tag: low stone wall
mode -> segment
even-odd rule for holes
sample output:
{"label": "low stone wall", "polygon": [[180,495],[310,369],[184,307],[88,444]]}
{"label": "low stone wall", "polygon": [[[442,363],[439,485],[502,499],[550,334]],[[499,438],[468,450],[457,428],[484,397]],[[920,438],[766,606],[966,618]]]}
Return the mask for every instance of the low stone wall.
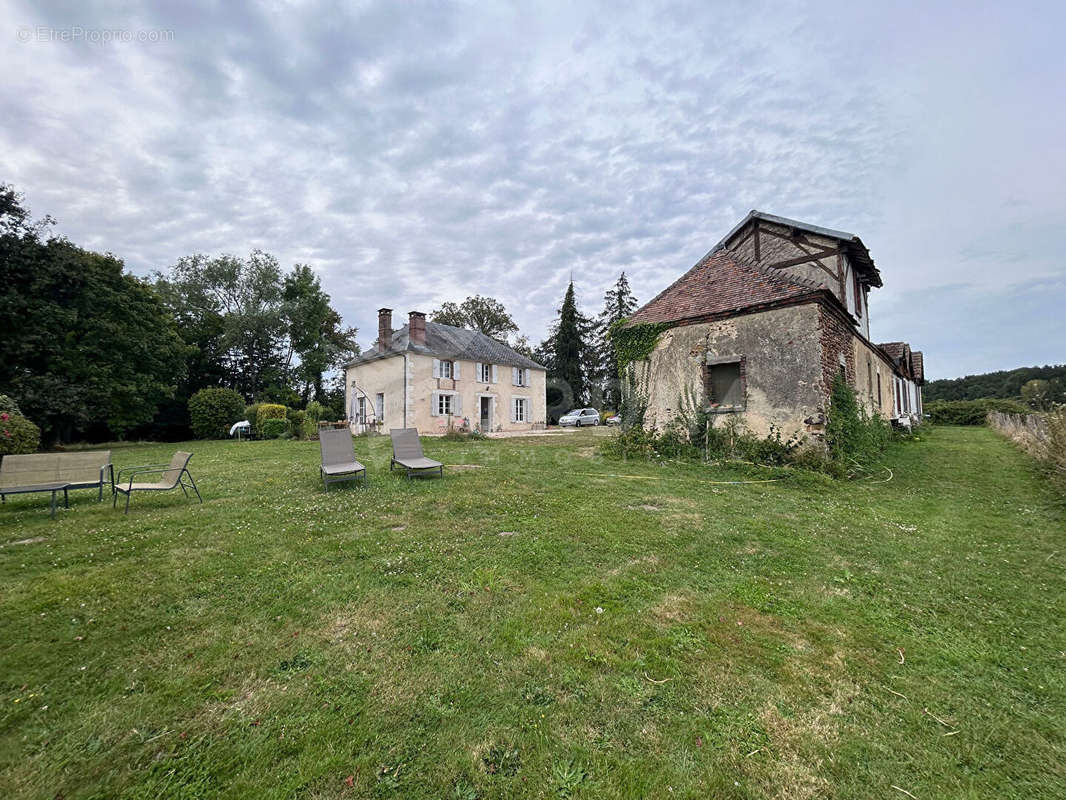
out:
{"label": "low stone wall", "polygon": [[1047,465],[1058,477],[1060,482],[1066,487],[1066,406],[1061,406],[1056,410],[1047,413],[1031,414],[1012,414],[1000,412],[990,412],[988,416],[988,425],[1018,444],[1029,454]]}

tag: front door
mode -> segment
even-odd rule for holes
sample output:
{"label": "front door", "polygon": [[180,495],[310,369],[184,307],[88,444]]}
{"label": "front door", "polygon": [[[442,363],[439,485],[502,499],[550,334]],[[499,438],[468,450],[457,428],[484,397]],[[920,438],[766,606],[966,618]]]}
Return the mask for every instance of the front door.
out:
{"label": "front door", "polygon": [[487,432],[491,430],[491,414],[492,398],[486,397],[480,397],[480,428],[482,432]]}

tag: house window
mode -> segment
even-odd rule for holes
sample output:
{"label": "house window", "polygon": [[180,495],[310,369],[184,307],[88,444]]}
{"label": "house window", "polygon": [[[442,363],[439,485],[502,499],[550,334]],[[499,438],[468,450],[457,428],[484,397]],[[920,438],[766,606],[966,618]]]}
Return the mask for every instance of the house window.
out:
{"label": "house window", "polygon": [[360,425],[366,422],[366,396],[359,396],[357,399],[357,421]]}
{"label": "house window", "polygon": [[520,368],[516,367],[512,369],[513,386],[530,386],[530,370],[527,368]]}
{"label": "house window", "polygon": [[384,418],[384,403],[385,397],[384,393],[377,393],[375,401],[375,413],[377,421],[382,421]]}
{"label": "house window", "polygon": [[862,285],[857,272],[854,272],[854,283],[855,305],[856,317],[861,318],[862,314],[863,298]]}
{"label": "house window", "polygon": [[882,408],[882,395],[881,374],[878,368],[877,377],[877,402],[878,408]]}
{"label": "house window", "polygon": [[439,363],[439,377],[444,378],[452,378],[454,374],[454,362],[447,360],[441,360]]}
{"label": "house window", "polygon": [[454,414],[454,396],[450,394],[439,394],[437,397],[437,415],[442,416],[449,416]]}
{"label": "house window", "polygon": [[478,363],[478,383],[489,383],[494,382],[493,376],[494,370],[493,365],[484,363]]}
{"label": "house window", "polygon": [[512,416],[514,422],[528,422],[528,400],[525,398],[513,398],[513,412]]}
{"label": "house window", "polygon": [[745,399],[744,374],[742,360],[739,359],[709,364],[705,367],[705,391],[712,409],[722,411],[743,410]]}

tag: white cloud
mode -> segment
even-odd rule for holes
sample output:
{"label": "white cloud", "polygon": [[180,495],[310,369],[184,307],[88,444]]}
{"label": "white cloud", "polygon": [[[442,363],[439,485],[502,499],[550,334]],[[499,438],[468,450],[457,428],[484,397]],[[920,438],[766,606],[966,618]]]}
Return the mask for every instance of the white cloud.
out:
{"label": "white cloud", "polygon": [[[956,331],[933,320],[942,310],[922,300],[925,286],[972,316],[997,296],[1036,281],[1062,306],[1066,155],[1058,142],[1066,113],[1063,61],[1054,32],[1066,18],[1053,3],[1024,15],[997,6],[744,4],[533,4],[520,7],[369,2],[347,11],[301,4],[227,4],[146,4],[134,14],[118,3],[0,5],[9,41],[1,45],[0,177],[25,191],[34,213],[56,215],[62,231],[84,246],[113,251],[140,274],[165,267],[186,253],[267,249],[283,261],[315,265],[346,319],[373,338],[378,306],[421,310],[477,292],[501,298],[534,341],[543,335],[572,271],[587,312],[597,311],[604,288],[624,269],[645,301],[687,269],[752,207],[855,232],[871,247],[887,286],[872,298],[875,336],[908,340],[925,351],[931,375],[953,375],[963,369]],[[996,315],[987,368],[1034,361],[1033,337],[1047,339],[1059,316],[1040,303],[1022,327]],[[169,42],[17,42],[19,25],[174,31]],[[966,370],[980,369],[982,356],[969,352]]]}

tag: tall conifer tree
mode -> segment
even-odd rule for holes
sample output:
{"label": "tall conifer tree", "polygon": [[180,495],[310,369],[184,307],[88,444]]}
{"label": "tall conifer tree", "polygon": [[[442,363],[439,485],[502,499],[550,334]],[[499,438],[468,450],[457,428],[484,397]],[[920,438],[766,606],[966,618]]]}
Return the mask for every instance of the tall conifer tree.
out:
{"label": "tall conifer tree", "polygon": [[620,401],[620,380],[618,368],[617,353],[609,334],[612,325],[630,316],[637,309],[637,303],[623,270],[614,286],[604,294],[604,308],[597,321],[596,340],[596,380],[601,387],[604,408],[617,409]]}
{"label": "tall conifer tree", "polygon": [[589,345],[592,322],[577,310],[573,281],[570,281],[557,321],[553,326],[548,339],[542,346],[551,378],[567,386],[572,394],[572,402],[579,405],[587,402],[588,394],[589,357],[592,351]]}

